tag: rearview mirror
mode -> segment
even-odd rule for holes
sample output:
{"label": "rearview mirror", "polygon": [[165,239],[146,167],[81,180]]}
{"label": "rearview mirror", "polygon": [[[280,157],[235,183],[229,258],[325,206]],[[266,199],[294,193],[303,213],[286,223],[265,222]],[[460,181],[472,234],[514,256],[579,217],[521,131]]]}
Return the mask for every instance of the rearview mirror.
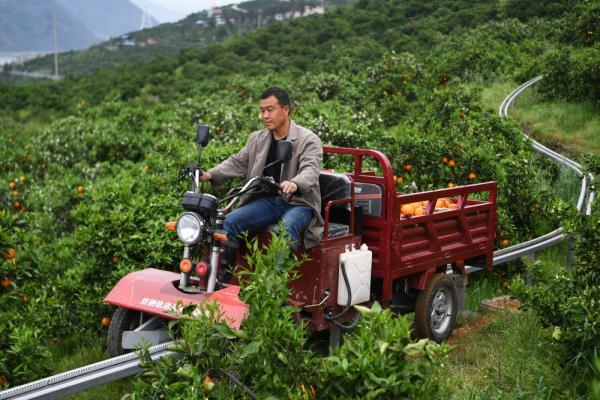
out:
{"label": "rearview mirror", "polygon": [[277,160],[281,162],[285,162],[291,159],[292,153],[292,143],[289,141],[285,140],[281,140],[277,142]]}
{"label": "rearview mirror", "polygon": [[209,127],[206,125],[198,125],[197,130],[197,134],[196,141],[198,145],[202,147],[206,147],[209,141],[210,136]]}

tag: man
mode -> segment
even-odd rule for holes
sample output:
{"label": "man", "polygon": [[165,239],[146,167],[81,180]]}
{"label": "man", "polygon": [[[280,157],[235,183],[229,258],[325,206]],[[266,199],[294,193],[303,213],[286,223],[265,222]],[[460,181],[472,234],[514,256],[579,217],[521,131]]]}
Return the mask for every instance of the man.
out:
{"label": "man", "polygon": [[[281,221],[295,248],[302,237],[305,249],[318,245],[323,228],[323,222],[320,212],[321,201],[320,197],[319,180],[320,167],[323,152],[320,140],[314,133],[294,123],[290,118],[290,99],[288,93],[281,88],[273,87],[266,90],[261,94],[259,106],[261,119],[266,128],[251,134],[245,147],[218,165],[202,175],[201,181],[210,181],[217,185],[230,178],[244,176],[248,178],[259,175],[272,176],[279,185],[282,194],[265,195],[244,204],[226,216],[224,223],[224,229],[228,234],[230,249],[239,247],[239,235],[246,231],[260,231]],[[264,168],[276,160],[277,143],[280,139],[292,142],[292,158],[284,163]]]}

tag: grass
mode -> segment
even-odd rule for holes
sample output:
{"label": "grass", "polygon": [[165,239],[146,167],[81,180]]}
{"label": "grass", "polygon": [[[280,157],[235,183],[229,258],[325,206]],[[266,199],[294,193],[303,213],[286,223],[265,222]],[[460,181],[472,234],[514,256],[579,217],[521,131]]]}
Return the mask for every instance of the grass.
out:
{"label": "grass", "polygon": [[[586,152],[600,153],[600,110],[592,102],[578,103],[570,103],[562,101],[552,101],[544,100],[536,91],[534,86],[520,94],[513,108],[508,112],[511,117],[520,122],[527,134],[544,144],[562,153],[576,157]],[[489,109],[497,113],[499,105],[506,96],[517,87],[518,83],[504,82],[496,82],[490,86],[484,87],[482,91],[482,102]]]}
{"label": "grass", "polygon": [[532,311],[513,313],[506,311],[487,313],[480,317],[468,334],[459,337],[452,343],[455,347],[443,372],[443,394],[440,398],[449,399],[575,399],[579,398],[572,391],[573,377],[567,376],[560,366],[555,344],[551,336],[551,330],[540,328],[539,319]]}
{"label": "grass", "polygon": [[[72,337],[67,339],[62,343],[51,348],[53,362],[51,366],[52,374],[56,374],[81,367],[90,364],[104,360],[109,358],[106,349],[105,340],[86,340],[82,341],[80,337]],[[66,399],[89,400],[101,399],[106,400],[116,400],[121,399],[124,395],[134,391],[132,378],[127,378],[106,384],[66,397]]]}

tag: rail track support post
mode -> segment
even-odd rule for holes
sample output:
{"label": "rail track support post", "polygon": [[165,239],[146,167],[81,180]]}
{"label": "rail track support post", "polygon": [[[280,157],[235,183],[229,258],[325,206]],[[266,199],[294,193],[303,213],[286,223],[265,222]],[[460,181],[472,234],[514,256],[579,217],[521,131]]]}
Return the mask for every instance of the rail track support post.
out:
{"label": "rail track support post", "polygon": [[343,332],[342,328],[336,325],[332,325],[330,329],[330,337],[329,341],[330,349],[335,349],[341,346],[343,342]]}
{"label": "rail track support post", "polygon": [[451,277],[453,277],[456,288],[457,300],[457,316],[470,316],[471,314],[466,308],[466,291],[468,284],[468,275],[455,274]]}
{"label": "rail track support post", "polygon": [[574,255],[574,248],[575,242],[573,237],[569,236],[567,239],[567,250],[566,265],[566,269],[569,270],[573,267],[572,266]]}

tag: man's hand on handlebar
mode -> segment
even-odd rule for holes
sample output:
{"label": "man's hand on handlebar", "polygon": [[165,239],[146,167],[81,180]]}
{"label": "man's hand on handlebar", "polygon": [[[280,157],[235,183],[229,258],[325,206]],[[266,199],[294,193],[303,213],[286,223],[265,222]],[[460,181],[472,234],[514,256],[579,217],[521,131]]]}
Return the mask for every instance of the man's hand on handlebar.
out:
{"label": "man's hand on handlebar", "polygon": [[291,194],[297,192],[298,188],[298,187],[295,182],[287,181],[283,181],[280,185],[281,190],[283,194]]}
{"label": "man's hand on handlebar", "polygon": [[212,175],[208,172],[203,172],[203,173],[200,178],[200,181],[203,182],[210,181],[212,179]]}

